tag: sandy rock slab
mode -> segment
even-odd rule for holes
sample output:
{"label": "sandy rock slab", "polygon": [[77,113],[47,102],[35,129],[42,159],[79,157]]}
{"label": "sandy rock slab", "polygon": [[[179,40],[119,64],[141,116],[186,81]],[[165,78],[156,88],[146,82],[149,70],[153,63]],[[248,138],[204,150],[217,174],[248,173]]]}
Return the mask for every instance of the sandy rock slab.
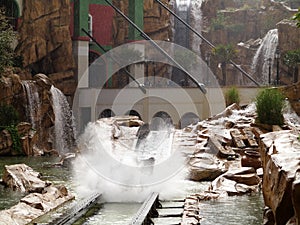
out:
{"label": "sandy rock slab", "polygon": [[27,165],[23,164],[17,164],[15,165],[5,166],[5,171],[3,175],[3,183],[7,188],[11,188],[16,191],[24,192],[29,194],[22,198],[17,205],[13,206],[9,209],[0,211],[0,225],[7,225],[16,224],[21,225],[29,223],[48,212],[58,207],[64,203],[75,198],[64,186],[55,186],[48,182],[42,181],[39,177],[39,173],[35,171]]}

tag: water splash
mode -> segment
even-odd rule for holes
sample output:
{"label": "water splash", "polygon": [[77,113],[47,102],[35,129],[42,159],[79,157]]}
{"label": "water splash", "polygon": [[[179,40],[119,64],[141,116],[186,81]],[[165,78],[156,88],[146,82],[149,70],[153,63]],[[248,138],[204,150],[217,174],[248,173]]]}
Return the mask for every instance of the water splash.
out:
{"label": "water splash", "polygon": [[[278,45],[278,29],[273,29],[269,31],[263,39],[261,44],[256,53],[253,59],[251,68],[254,74],[255,73],[256,73],[261,83],[266,84],[270,83],[269,82],[269,67],[270,65],[271,71],[271,75],[274,62],[274,57],[276,49]],[[269,64],[268,60],[271,59],[271,64],[269,65]]]}
{"label": "water splash", "polygon": [[26,94],[27,104],[26,112],[27,116],[30,120],[29,122],[31,123],[33,128],[35,129],[39,126],[41,121],[40,120],[38,124],[36,124],[36,122],[39,117],[40,112],[41,110],[41,106],[40,97],[36,86],[32,81],[28,80],[23,80],[22,83],[23,89]]}
{"label": "water splash", "polygon": [[56,149],[61,155],[65,155],[67,153],[71,151],[74,145],[74,141],[76,136],[76,132],[74,120],[72,112],[68,102],[64,94],[58,89],[53,86],[52,86],[50,90],[52,95],[53,108],[55,116],[55,125],[54,129],[55,135],[55,141],[54,139]]}
{"label": "water splash", "polygon": [[[167,135],[167,129],[151,130],[150,133],[155,132],[147,137],[149,143],[141,143],[136,149],[137,143],[136,128],[119,127],[123,135],[115,139],[113,138],[114,128],[115,125],[109,125],[101,120],[93,123],[89,123],[84,132],[79,138],[78,143],[78,147],[81,152],[74,163],[74,177],[78,187],[77,191],[81,196],[85,196],[95,191],[101,192],[105,200],[109,202],[138,202],[143,201],[148,194],[154,191],[161,193],[168,188],[165,194],[165,198],[169,197],[180,188],[169,184],[179,179],[184,179],[179,173],[178,167],[182,168],[184,164],[182,157],[175,154],[171,156],[169,151],[174,149],[166,147],[172,144],[172,131]],[[165,171],[174,169],[171,174],[171,176],[165,176]],[[169,186],[174,187],[174,191],[170,190]],[[133,135],[127,135],[133,131]],[[171,162],[167,160],[173,157]],[[164,140],[161,138],[164,134]]]}

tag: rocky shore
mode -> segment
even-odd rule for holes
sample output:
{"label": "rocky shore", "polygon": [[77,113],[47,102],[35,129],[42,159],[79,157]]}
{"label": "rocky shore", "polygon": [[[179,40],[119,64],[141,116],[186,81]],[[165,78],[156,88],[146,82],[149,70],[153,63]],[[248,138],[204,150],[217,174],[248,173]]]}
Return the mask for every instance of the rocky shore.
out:
{"label": "rocky shore", "polygon": [[[262,191],[266,207],[264,213],[264,225],[283,224],[299,224],[300,219],[299,215],[300,178],[299,174],[300,156],[300,149],[299,132],[297,123],[291,123],[291,114],[285,114],[285,125],[281,127],[277,126],[268,126],[255,123],[255,109],[254,105],[242,110],[236,105],[231,105],[222,113],[199,123],[185,128],[185,132],[189,132],[193,137],[196,133],[196,143],[194,152],[188,156],[189,160],[189,179],[197,181],[211,181],[210,188],[204,193],[198,195],[198,201],[207,200],[221,196],[228,195],[239,195]],[[299,118],[294,115],[294,119]],[[193,224],[197,224],[194,219]]]}
{"label": "rocky shore", "polygon": [[57,186],[48,181],[44,181],[39,178],[40,174],[28,166],[24,164],[16,164],[14,165],[6,166],[2,178],[2,184],[11,189],[15,191],[22,192],[26,195],[15,205],[8,209],[0,211],[0,224],[3,225],[8,224],[6,225],[16,224],[21,225],[30,223],[41,216],[55,209],[65,203],[73,199],[74,199],[74,195],[69,192],[65,186]]}

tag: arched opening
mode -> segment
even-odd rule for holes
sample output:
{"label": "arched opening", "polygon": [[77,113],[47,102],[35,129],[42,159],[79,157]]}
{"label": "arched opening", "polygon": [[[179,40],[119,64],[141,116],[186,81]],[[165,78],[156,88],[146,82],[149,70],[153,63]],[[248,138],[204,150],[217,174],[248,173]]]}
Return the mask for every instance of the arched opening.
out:
{"label": "arched opening", "polygon": [[115,113],[110,109],[106,109],[102,111],[98,118],[98,119],[105,118],[114,117],[115,115]]}
{"label": "arched opening", "polygon": [[165,129],[173,125],[173,122],[171,116],[167,113],[163,111],[160,111],[156,113],[151,120],[150,125],[150,129],[153,130],[158,130]]}
{"label": "arched opening", "polygon": [[129,110],[126,114],[127,115],[133,116],[137,116],[140,120],[142,120],[140,115],[137,111],[133,110]]}
{"label": "arched opening", "polygon": [[181,117],[180,122],[180,127],[181,129],[191,124],[192,124],[196,123],[200,121],[199,117],[194,113],[190,112],[189,112],[187,113],[186,113]]}
{"label": "arched opening", "polygon": [[0,8],[4,8],[5,12],[5,16],[6,16],[9,22],[13,27],[16,31],[18,23],[18,19],[20,15],[20,10],[18,5],[15,1],[11,0],[11,1],[4,0],[0,0]]}

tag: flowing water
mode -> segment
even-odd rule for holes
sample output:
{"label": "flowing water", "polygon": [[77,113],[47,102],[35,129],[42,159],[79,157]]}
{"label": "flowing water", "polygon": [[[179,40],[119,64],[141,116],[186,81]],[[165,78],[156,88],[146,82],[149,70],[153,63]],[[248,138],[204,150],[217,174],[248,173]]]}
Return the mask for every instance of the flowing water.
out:
{"label": "flowing water", "polygon": [[41,124],[36,124],[35,118],[39,118],[41,102],[40,101],[39,93],[38,93],[36,85],[31,81],[29,80],[24,80],[23,82],[22,80],[22,84],[25,94],[26,92],[27,104],[27,118],[29,118],[33,128],[35,129]]}
{"label": "flowing water", "polygon": [[269,67],[271,70],[271,83],[274,78],[272,77],[275,52],[278,44],[278,29],[271,29],[262,40],[260,47],[258,48],[256,53],[253,59],[251,68],[253,72],[256,76],[260,76],[258,78],[262,84],[268,84],[269,82]]}
{"label": "flowing water", "polygon": [[[197,32],[201,34],[202,32],[202,13],[201,6],[203,2],[203,0],[192,0],[191,3],[191,9],[190,11],[193,22],[191,25]],[[202,39],[200,38],[195,34],[191,32],[192,34],[191,46],[193,51],[198,55],[200,56],[201,54],[200,50],[200,46],[202,42]]]}
{"label": "flowing water", "polygon": [[55,117],[55,147],[58,152],[62,155],[63,155],[71,151],[73,147],[75,138],[76,136],[76,132],[74,120],[72,112],[68,102],[65,96],[59,89],[52,86],[50,91],[51,91],[52,96],[53,106]]}

